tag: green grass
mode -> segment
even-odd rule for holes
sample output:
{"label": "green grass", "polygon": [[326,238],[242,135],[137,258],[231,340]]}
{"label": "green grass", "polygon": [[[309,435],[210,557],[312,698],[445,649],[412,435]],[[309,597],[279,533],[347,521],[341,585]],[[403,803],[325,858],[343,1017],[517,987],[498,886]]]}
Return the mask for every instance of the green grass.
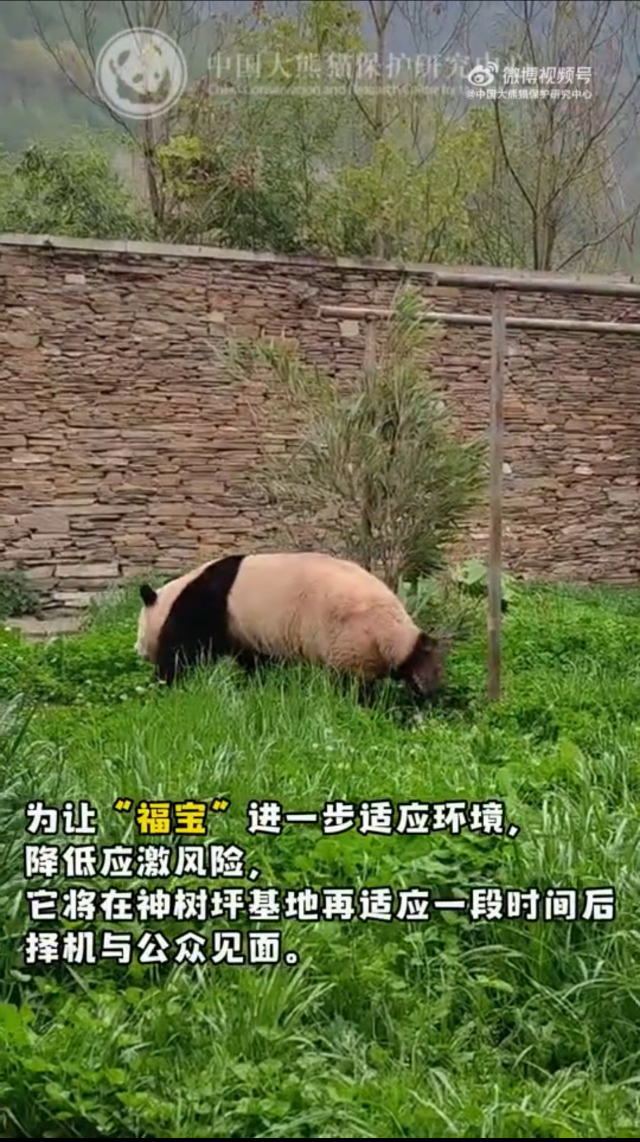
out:
{"label": "green grass", "polygon": [[[505,617],[504,698],[498,706],[486,705],[483,637],[457,647],[450,666],[451,703],[410,726],[387,708],[366,711],[336,692],[326,677],[312,670],[281,670],[249,683],[226,664],[169,693],[156,690],[133,652],[136,606],[133,597],[92,617],[83,635],[37,646],[0,631],[0,1128],[3,1137],[507,1138],[636,1137],[640,1113],[640,930],[638,926],[640,813],[640,594],[620,592],[527,589]],[[117,797],[176,801],[222,797],[230,799],[228,812],[209,815],[209,842],[241,845],[259,881],[221,880],[226,887],[428,887],[435,896],[465,895],[474,885],[525,888],[616,886],[617,912],[614,922],[470,921],[466,915],[434,913],[428,922],[281,923],[284,948],[299,955],[296,966],[255,967],[121,964],[24,966],[19,945],[29,924],[23,893],[24,804],[35,797],[55,805],[86,797],[99,809],[100,844],[136,843],[133,815],[112,810]],[[246,833],[246,803],[254,798],[280,801],[287,810],[320,809],[327,800],[503,800],[518,837],[436,834],[425,836],[323,835],[317,825],[287,825],[279,837]],[[226,928],[224,920],[114,924],[121,931],[161,930],[167,937]],[[239,930],[275,929],[278,924],[237,921]],[[177,880],[144,883],[175,889]],[[114,884],[121,889],[139,888],[136,880]],[[180,888],[203,883],[182,877]]]}

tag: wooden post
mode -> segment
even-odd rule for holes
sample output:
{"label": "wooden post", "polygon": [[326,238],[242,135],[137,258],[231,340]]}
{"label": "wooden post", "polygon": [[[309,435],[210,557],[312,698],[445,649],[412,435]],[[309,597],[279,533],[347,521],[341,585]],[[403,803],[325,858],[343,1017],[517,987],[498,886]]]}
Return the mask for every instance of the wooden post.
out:
{"label": "wooden post", "polygon": [[[363,499],[360,524],[363,548],[362,558],[365,569],[369,571],[373,571],[373,534],[372,493],[370,483],[365,470],[363,474]],[[376,372],[376,321],[374,316],[368,316],[365,320],[365,338],[363,372],[365,389],[368,391],[374,383]]]}
{"label": "wooden post", "polygon": [[488,584],[488,696],[490,701],[497,701],[500,697],[501,658],[502,570],[502,485],[503,463],[503,399],[506,346],[505,300],[503,288],[496,288],[493,303],[491,383],[490,390],[490,542]]}
{"label": "wooden post", "polygon": [[370,383],[375,373],[376,365],[376,323],[375,314],[365,316],[365,328],[364,367],[364,376],[367,383]]}

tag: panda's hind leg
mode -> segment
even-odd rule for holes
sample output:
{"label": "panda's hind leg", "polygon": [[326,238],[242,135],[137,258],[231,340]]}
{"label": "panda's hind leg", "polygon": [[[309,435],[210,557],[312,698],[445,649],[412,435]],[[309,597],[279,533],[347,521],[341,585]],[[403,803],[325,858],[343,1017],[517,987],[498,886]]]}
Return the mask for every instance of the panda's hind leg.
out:
{"label": "panda's hind leg", "polygon": [[276,661],[267,655],[248,647],[236,646],[232,652],[232,659],[241,669],[246,679],[253,679],[258,674],[274,665]]}
{"label": "panda's hind leg", "polygon": [[233,655],[234,660],[246,675],[250,676],[254,675],[263,663],[262,656],[251,650],[242,648],[236,651]]}

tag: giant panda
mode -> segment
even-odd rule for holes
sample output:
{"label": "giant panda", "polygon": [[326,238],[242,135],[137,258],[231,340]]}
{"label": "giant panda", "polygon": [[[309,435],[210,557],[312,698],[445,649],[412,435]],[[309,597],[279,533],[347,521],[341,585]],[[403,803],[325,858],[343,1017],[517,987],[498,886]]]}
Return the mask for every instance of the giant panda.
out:
{"label": "giant panda", "polygon": [[360,682],[363,700],[370,700],[375,682],[388,676],[404,683],[412,697],[426,699],[439,687],[443,672],[443,646],[416,626],[395,594],[375,576],[354,563],[316,552],[288,552],[229,556],[206,563],[155,590],[146,583],[140,589],[142,603],[135,651],[154,665],[157,679],[170,685],[201,658],[235,657],[249,672],[262,663],[281,660],[315,662],[334,669],[345,680],[352,676]]}

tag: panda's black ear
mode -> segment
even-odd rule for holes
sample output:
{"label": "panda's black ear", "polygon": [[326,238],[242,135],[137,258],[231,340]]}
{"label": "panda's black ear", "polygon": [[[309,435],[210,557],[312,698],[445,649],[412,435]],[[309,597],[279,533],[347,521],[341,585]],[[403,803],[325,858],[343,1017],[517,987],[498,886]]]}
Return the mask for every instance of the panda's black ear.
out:
{"label": "panda's black ear", "polygon": [[143,584],[140,589],[140,594],[143,602],[146,607],[152,606],[157,600],[157,593],[152,587],[147,584]]}

